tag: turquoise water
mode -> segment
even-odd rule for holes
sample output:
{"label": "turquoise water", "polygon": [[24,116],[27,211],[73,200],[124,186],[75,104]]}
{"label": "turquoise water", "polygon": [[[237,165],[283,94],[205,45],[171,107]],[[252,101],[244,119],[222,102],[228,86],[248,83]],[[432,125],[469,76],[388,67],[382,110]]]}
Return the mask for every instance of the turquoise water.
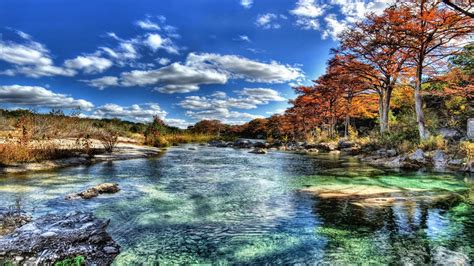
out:
{"label": "turquoise water", "polygon": [[[115,261],[115,265],[144,264],[251,264],[274,263],[286,264],[303,263],[361,263],[390,264],[409,263],[422,264],[434,262],[439,246],[474,259],[474,212],[472,207],[451,198],[439,201],[429,200],[434,195],[457,192],[464,195],[471,182],[469,178],[447,174],[387,172],[363,165],[351,158],[334,155],[309,155],[275,152],[264,155],[250,154],[245,150],[196,146],[197,150],[188,150],[190,146],[172,147],[159,158],[109,162],[88,166],[62,169],[58,171],[0,178],[0,206],[9,206],[19,202],[25,210],[36,216],[54,212],[65,212],[73,210],[92,211],[99,217],[111,219],[108,231],[122,247],[122,251]],[[372,185],[402,189],[396,196],[405,198],[390,205],[368,206],[357,204],[360,198],[322,198],[303,189],[327,184]],[[63,196],[103,182],[115,182],[120,184],[121,192],[86,201],[66,201]],[[424,189],[413,194],[411,188]]]}

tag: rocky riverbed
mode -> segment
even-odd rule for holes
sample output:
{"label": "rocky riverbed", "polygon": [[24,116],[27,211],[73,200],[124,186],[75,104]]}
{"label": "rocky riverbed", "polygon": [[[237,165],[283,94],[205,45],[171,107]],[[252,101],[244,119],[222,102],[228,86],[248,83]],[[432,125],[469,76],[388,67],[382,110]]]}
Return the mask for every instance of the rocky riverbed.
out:
{"label": "rocky riverbed", "polygon": [[240,149],[249,149],[249,153],[264,154],[272,150],[306,153],[312,153],[327,152],[333,154],[337,154],[342,153],[356,156],[360,160],[374,166],[389,168],[416,170],[418,169],[427,168],[437,171],[448,171],[446,170],[459,171],[474,172],[474,161],[468,161],[464,158],[449,154],[441,150],[437,150],[426,152],[420,149],[408,154],[400,154],[394,149],[379,149],[373,150],[362,147],[358,144],[352,141],[344,140],[337,142],[325,142],[313,144],[302,142],[291,142],[287,143],[277,142],[270,143],[263,140],[256,140],[240,139],[234,142],[216,141],[209,142],[208,145],[213,147],[224,148],[230,147]]}
{"label": "rocky riverbed", "polygon": [[0,238],[0,266],[11,263],[15,265],[51,265],[55,262],[80,256],[84,257],[86,265],[110,265],[114,259],[120,252],[120,247],[109,235],[106,230],[110,220],[96,219],[91,213],[75,212],[62,215],[47,215],[30,222],[24,224],[12,232]]}

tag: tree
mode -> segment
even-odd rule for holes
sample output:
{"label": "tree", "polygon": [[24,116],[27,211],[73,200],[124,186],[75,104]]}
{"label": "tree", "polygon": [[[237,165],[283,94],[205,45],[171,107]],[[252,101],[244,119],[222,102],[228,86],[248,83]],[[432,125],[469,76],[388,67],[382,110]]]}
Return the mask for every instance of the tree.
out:
{"label": "tree", "polygon": [[[465,1],[467,5],[462,6],[457,4],[458,3],[453,3],[453,1],[447,0],[443,0],[443,3],[447,5],[457,11],[472,18],[474,18],[474,13],[473,13],[468,10],[471,10],[473,6],[472,2],[468,1],[470,0]],[[458,2],[460,1],[455,1]]]}
{"label": "tree", "polygon": [[223,132],[224,132],[227,126],[223,124],[218,120],[202,120],[190,128],[189,128],[191,132],[196,133],[202,134],[219,135]]}
{"label": "tree", "polygon": [[426,139],[430,133],[426,130],[421,93],[422,89],[423,79],[426,74],[425,70],[457,52],[462,46],[457,44],[469,35],[473,33],[473,21],[469,18],[461,15],[451,10],[444,8],[440,5],[442,1],[438,0],[429,1],[425,0],[410,1],[406,0],[398,3],[396,9],[398,13],[407,13],[404,25],[397,25],[398,29],[398,35],[406,37],[401,45],[405,48],[412,64],[415,70],[415,81],[414,88],[416,116],[417,120],[420,139]]}
{"label": "tree", "polygon": [[405,69],[405,63],[409,57],[402,46],[396,44],[403,43],[405,36],[397,33],[396,29],[405,23],[406,14],[393,8],[388,8],[379,16],[372,14],[368,15],[367,19],[361,22],[355,24],[355,27],[347,30],[341,35],[341,46],[338,51],[346,57],[340,62],[350,71],[362,78],[369,86],[371,90],[378,94],[379,98],[379,111],[380,133],[383,134],[389,130],[388,118],[392,93],[399,78]]}

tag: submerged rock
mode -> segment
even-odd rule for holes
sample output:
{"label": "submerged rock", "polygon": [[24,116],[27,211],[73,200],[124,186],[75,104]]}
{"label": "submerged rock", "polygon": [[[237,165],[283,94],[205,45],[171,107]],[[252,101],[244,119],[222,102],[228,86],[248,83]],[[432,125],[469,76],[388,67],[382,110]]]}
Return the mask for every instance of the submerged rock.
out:
{"label": "submerged rock", "polygon": [[118,192],[120,189],[116,183],[104,183],[88,189],[84,191],[74,194],[69,195],[65,197],[68,200],[81,199],[79,198],[85,199],[89,199],[94,198],[100,195],[101,194],[109,194]]}
{"label": "submerged rock", "polygon": [[116,244],[106,231],[109,221],[95,218],[92,214],[88,213],[74,212],[63,216],[59,215],[47,215],[25,225],[0,239],[0,261],[13,261],[18,264],[41,265],[51,265],[57,261],[75,257],[80,255],[86,258],[86,265],[110,265],[120,250],[120,246]]}
{"label": "submerged rock", "polygon": [[267,150],[262,148],[257,148],[252,150],[248,153],[259,154],[267,154]]}
{"label": "submerged rock", "polygon": [[471,261],[468,256],[462,253],[453,251],[448,249],[444,247],[436,247],[433,251],[433,258],[436,265],[445,265],[462,266],[467,265],[465,266],[471,265]]}

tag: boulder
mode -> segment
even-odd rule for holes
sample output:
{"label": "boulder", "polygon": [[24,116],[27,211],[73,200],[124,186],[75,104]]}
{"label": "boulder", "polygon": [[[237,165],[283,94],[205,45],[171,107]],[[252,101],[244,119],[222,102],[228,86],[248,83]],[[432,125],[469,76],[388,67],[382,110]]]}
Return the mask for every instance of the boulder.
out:
{"label": "boulder", "polygon": [[437,169],[442,169],[446,168],[448,162],[446,154],[443,151],[439,150],[435,150],[433,154],[432,159],[433,166]]}
{"label": "boulder", "polygon": [[445,139],[450,140],[458,140],[462,138],[462,134],[459,131],[455,129],[445,128],[440,128],[437,132],[437,134],[441,136]]}
{"label": "boulder", "polygon": [[356,146],[356,143],[352,142],[354,141],[344,140],[340,140],[338,143],[338,149],[344,149],[351,148]]}
{"label": "boulder", "polygon": [[210,141],[209,144],[208,142],[209,146],[216,147],[227,147],[229,146],[226,142],[222,141],[218,141],[212,140],[214,141]]}
{"label": "boulder", "polygon": [[313,143],[305,143],[304,146],[305,149],[316,149],[318,145]]}
{"label": "boulder", "polygon": [[315,148],[312,148],[304,150],[308,153],[319,153],[319,150]]}
{"label": "boulder", "polygon": [[326,151],[331,151],[336,150],[337,146],[337,143],[329,142],[322,142],[317,145],[317,147],[318,149]]}
{"label": "boulder", "polygon": [[420,163],[424,163],[426,162],[423,150],[419,149],[417,149],[414,153],[410,154],[409,159],[416,162]]}
{"label": "boulder", "polygon": [[74,212],[64,215],[47,215],[28,223],[11,233],[0,238],[0,261],[12,261],[16,265],[54,265],[55,262],[80,255],[86,258],[85,265],[110,265],[113,261],[120,251],[120,247],[110,236],[106,231],[109,221],[95,218],[91,213]]}
{"label": "boulder", "polygon": [[267,150],[262,148],[256,148],[252,150],[248,153],[259,154],[267,154]]}
{"label": "boulder", "polygon": [[263,142],[259,142],[261,141],[253,143],[253,147],[256,148],[267,148],[267,144]]}
{"label": "boulder", "polygon": [[233,146],[237,148],[251,148],[252,146],[252,145],[251,141],[242,139],[238,139],[238,140],[234,142]]}
{"label": "boulder", "polygon": [[96,197],[100,195],[101,194],[109,194],[118,192],[120,189],[116,183],[103,183],[91,188],[88,188],[87,190],[77,193],[66,196],[65,199],[69,200],[80,199],[91,199]]}
{"label": "boulder", "polygon": [[474,118],[470,118],[469,120],[468,118],[467,125],[467,138],[471,140],[474,140]]}
{"label": "boulder", "polygon": [[397,155],[397,151],[394,149],[390,149],[386,151],[386,155],[390,157],[393,157]]}
{"label": "boulder", "polygon": [[383,157],[387,156],[387,150],[382,148],[383,149],[376,150],[374,153],[375,155]]}

